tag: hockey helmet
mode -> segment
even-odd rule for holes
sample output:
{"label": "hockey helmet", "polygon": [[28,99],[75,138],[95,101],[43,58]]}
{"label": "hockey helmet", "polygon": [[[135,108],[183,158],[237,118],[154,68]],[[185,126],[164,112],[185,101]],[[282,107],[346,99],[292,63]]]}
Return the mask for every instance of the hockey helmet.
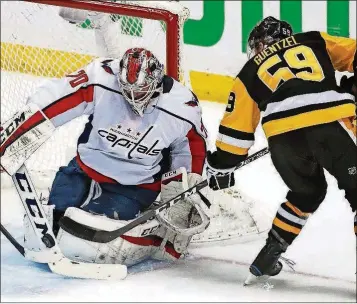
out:
{"label": "hockey helmet", "polygon": [[247,52],[248,58],[253,57],[263,49],[268,46],[292,35],[293,31],[291,26],[288,22],[279,20],[271,16],[265,18],[255,26],[249,35],[248,41]]}
{"label": "hockey helmet", "polygon": [[129,48],[124,54],[120,62],[118,78],[121,92],[136,114],[143,116],[144,111],[152,98],[162,91],[162,85],[161,85],[164,74],[164,67],[154,55],[150,51],[143,48]]}

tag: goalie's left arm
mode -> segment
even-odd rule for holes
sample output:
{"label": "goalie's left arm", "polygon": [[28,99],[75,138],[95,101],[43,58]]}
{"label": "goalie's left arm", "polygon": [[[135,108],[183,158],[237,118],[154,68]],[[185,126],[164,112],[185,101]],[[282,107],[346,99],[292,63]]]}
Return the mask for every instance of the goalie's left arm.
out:
{"label": "goalie's left arm", "polygon": [[203,123],[201,115],[201,109],[198,104],[193,107],[188,106],[184,117],[176,117],[180,118],[180,123],[176,126],[181,130],[181,134],[170,146],[170,157],[171,159],[170,170],[174,170],[182,167],[186,168],[187,172],[202,175],[207,151],[207,145],[206,141],[207,137],[207,132]]}

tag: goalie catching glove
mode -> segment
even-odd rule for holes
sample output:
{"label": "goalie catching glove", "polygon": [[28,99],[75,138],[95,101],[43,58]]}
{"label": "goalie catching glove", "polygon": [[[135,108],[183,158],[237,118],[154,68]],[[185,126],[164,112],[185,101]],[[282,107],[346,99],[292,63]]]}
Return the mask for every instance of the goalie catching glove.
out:
{"label": "goalie catching glove", "polygon": [[[208,208],[209,203],[207,199],[202,196],[202,194],[197,193],[188,197],[188,198],[177,203],[168,209],[161,212],[157,217],[158,221],[169,229],[183,235],[190,236],[201,233],[207,228],[210,222],[209,218],[204,210]],[[185,168],[181,167],[181,168],[167,173],[163,175],[161,189],[161,201],[165,202],[178,195],[190,188],[201,182],[203,179],[201,175],[194,173],[187,173]]]}

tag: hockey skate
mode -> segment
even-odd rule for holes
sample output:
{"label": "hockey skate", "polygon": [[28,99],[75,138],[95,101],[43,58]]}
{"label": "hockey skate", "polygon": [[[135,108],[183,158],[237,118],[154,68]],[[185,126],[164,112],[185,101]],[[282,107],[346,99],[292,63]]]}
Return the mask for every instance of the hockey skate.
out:
{"label": "hockey skate", "polygon": [[278,275],[281,271],[283,266],[279,259],[281,256],[281,254],[285,252],[288,246],[288,244],[278,236],[275,236],[275,232],[270,231],[267,239],[266,244],[259,253],[249,268],[250,274],[246,280],[245,279],[244,285],[250,285],[255,283],[261,279],[264,280],[269,278],[269,277]]}

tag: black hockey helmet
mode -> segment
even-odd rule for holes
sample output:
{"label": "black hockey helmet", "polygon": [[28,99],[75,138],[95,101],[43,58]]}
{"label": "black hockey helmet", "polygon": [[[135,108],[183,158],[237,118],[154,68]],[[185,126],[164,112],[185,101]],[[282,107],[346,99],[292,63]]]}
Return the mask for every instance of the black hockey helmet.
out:
{"label": "black hockey helmet", "polygon": [[260,42],[264,47],[268,46],[290,36],[294,33],[291,26],[288,22],[279,20],[271,16],[265,18],[260,22],[256,25],[250,33],[248,40],[248,46],[247,53],[249,58],[255,55],[259,49]]}

